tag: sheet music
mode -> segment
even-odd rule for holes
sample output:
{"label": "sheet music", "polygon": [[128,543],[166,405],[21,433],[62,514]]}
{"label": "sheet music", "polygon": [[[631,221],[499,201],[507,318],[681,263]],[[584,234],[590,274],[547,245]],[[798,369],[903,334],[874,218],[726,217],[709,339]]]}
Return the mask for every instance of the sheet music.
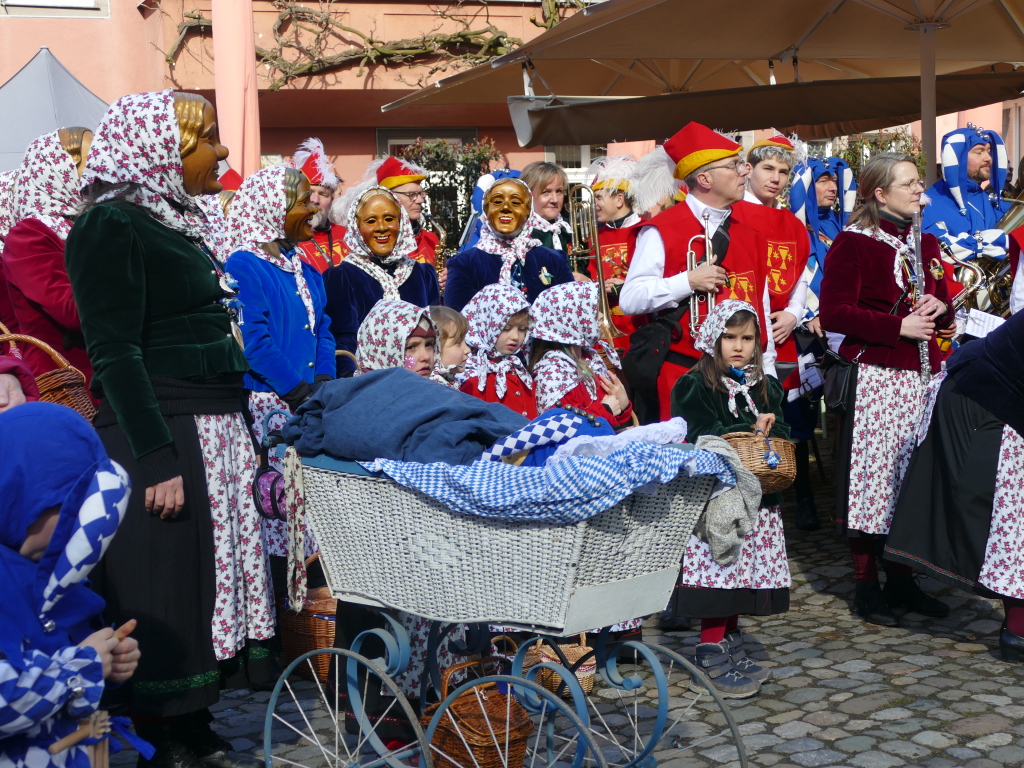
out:
{"label": "sheet music", "polygon": [[983,338],[1000,326],[1005,322],[1004,318],[994,315],[973,308],[969,310],[965,332],[969,335],[979,338]]}

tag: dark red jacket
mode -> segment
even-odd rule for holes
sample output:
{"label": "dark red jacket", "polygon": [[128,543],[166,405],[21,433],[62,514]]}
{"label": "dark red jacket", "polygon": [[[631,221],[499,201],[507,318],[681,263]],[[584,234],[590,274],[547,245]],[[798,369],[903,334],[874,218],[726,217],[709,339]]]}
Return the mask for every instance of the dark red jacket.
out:
{"label": "dark red jacket", "polygon": [[34,401],[38,399],[39,393],[35,380],[30,370],[22,361],[10,356],[0,355],[0,374],[10,374],[17,378],[28,401]]}
{"label": "dark red jacket", "polygon": [[[901,322],[912,311],[909,300],[900,301],[901,291],[894,275],[895,251],[891,245],[858,233],[842,232],[836,238],[826,256],[819,298],[820,318],[824,330],[846,335],[839,353],[850,361],[866,346],[859,362],[904,370],[920,370],[920,362],[917,341],[900,338]],[[938,240],[931,233],[921,236],[926,279],[926,292],[945,302],[948,308],[950,301],[946,280],[935,281],[929,268],[933,259],[941,261]],[[932,370],[938,372],[941,358],[934,336],[929,344]],[[902,240],[907,232],[883,219],[880,228]],[[954,319],[948,311],[938,322],[938,327],[949,327]],[[889,310],[898,302],[896,309],[891,315]]]}
{"label": "dark red jacket", "polygon": [[[38,219],[30,218],[17,223],[6,235],[2,257],[9,298],[22,334],[34,337],[50,345],[86,376],[87,385],[91,380],[92,368],[85,350],[78,313],[64,261],[65,242]],[[19,344],[25,362],[37,377],[58,367],[47,353],[30,344]]]}

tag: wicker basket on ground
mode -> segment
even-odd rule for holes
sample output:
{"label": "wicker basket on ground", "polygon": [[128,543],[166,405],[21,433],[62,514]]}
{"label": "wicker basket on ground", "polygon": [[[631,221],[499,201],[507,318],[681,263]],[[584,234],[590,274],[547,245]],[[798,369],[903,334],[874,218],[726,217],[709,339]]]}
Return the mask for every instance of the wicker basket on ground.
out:
{"label": "wicker basket on ground", "polygon": [[[430,745],[435,768],[522,768],[528,747],[528,739],[534,729],[530,716],[513,694],[500,692],[494,682],[469,689],[455,699],[446,711],[434,732]],[[419,721],[426,731],[438,707],[448,696],[451,676],[458,671],[480,665],[480,660],[454,664],[443,672],[441,688],[441,702],[428,706]]]}
{"label": "wicker basket on ground", "polygon": [[[307,652],[335,647],[337,600],[331,596],[329,586],[308,589],[306,600],[302,610],[298,612],[288,609],[279,610],[279,628],[283,659],[285,665]],[[312,657],[309,661],[317,678],[322,682],[327,680],[329,667],[332,656],[327,653]],[[308,663],[296,668],[295,673],[307,679],[314,679]],[[315,555],[306,561],[307,569],[320,555]]]}
{"label": "wicker basket on ground", "polygon": [[[781,438],[769,438],[759,431],[754,430],[750,432],[733,432],[722,436],[738,454],[743,466],[759,478],[764,495],[784,490],[792,485],[796,476],[795,447],[793,443]],[[776,467],[770,467],[766,457],[768,452],[773,450],[778,454],[779,461]]]}
{"label": "wicker basket on ground", "polygon": [[[554,649],[544,641],[540,641],[527,649],[524,661],[524,671],[542,663],[562,664]],[[580,634],[578,644],[559,644],[559,648],[571,667],[594,650],[586,644],[586,634]],[[590,693],[594,686],[596,667],[595,660],[593,656],[573,671],[585,693]],[[537,672],[536,681],[557,694],[563,678],[552,670],[544,669]],[[565,686],[561,695],[565,698],[571,698],[571,691]]]}
{"label": "wicker basket on ground", "polygon": [[26,343],[37,347],[49,356],[57,367],[37,377],[36,381],[41,401],[55,403],[67,406],[75,410],[91,422],[96,412],[96,408],[87,390],[85,375],[71,364],[58,352],[45,342],[30,336],[10,333],[4,326],[0,325],[0,346],[7,343],[12,351],[17,349],[17,343]]}

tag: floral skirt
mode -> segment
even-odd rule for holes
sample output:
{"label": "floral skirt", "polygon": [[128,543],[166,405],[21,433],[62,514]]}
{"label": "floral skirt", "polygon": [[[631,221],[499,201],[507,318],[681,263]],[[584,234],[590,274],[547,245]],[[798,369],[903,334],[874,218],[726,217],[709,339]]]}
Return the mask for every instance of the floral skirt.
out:
{"label": "floral skirt", "polygon": [[848,529],[871,534],[888,534],[899,491],[916,443],[916,429],[923,405],[925,389],[919,372],[861,364],[857,373],[855,401],[852,413],[852,439],[849,449],[849,480],[846,524]]}
{"label": "floral skirt", "polygon": [[745,538],[739,555],[733,563],[727,566],[718,565],[712,558],[708,544],[695,535],[691,536],[683,557],[679,583],[679,587],[694,587],[720,589],[752,589],[761,590],[787,588],[791,585],[791,580],[780,510],[779,506],[761,507],[755,525]]}
{"label": "floral skirt", "polygon": [[212,626],[214,651],[218,660],[231,658],[245,647],[247,639],[266,640],[274,636],[273,596],[269,578],[269,567],[260,516],[256,510],[250,491],[256,465],[251,439],[242,414],[235,413],[223,415],[199,415],[195,417],[204,462],[214,539],[216,592]]}
{"label": "floral skirt", "polygon": [[1024,438],[1010,426],[1004,426],[1000,448],[994,501],[983,565],[977,582],[1002,596],[1024,599]]}
{"label": "floral skirt", "polygon": [[[261,444],[266,434],[265,427],[269,425],[270,430],[280,429],[288,420],[291,414],[288,406],[279,396],[272,392],[251,392],[249,398],[249,409],[253,419],[253,431],[257,440]],[[262,522],[268,555],[286,557],[288,553],[288,544],[287,527],[285,521],[262,518]],[[307,559],[318,553],[319,549],[312,531],[307,524],[305,528],[304,548]],[[283,461],[273,456],[270,463],[279,471],[283,471]],[[272,415],[268,421],[266,417],[277,409],[286,412]]]}

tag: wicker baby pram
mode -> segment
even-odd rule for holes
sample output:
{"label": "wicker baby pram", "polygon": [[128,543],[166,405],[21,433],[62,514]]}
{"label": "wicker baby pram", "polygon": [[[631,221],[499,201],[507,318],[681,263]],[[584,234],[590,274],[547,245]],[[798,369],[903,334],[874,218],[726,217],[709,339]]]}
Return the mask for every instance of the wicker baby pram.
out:
{"label": "wicker baby pram", "polygon": [[90,422],[96,413],[96,409],[86,387],[86,379],[84,374],[72,365],[58,352],[49,345],[39,339],[26,335],[12,333],[0,323],[0,347],[7,343],[12,351],[18,351],[17,343],[30,344],[38,348],[50,357],[57,368],[36,377],[36,384],[39,390],[41,401],[55,403],[67,406],[77,411]]}

